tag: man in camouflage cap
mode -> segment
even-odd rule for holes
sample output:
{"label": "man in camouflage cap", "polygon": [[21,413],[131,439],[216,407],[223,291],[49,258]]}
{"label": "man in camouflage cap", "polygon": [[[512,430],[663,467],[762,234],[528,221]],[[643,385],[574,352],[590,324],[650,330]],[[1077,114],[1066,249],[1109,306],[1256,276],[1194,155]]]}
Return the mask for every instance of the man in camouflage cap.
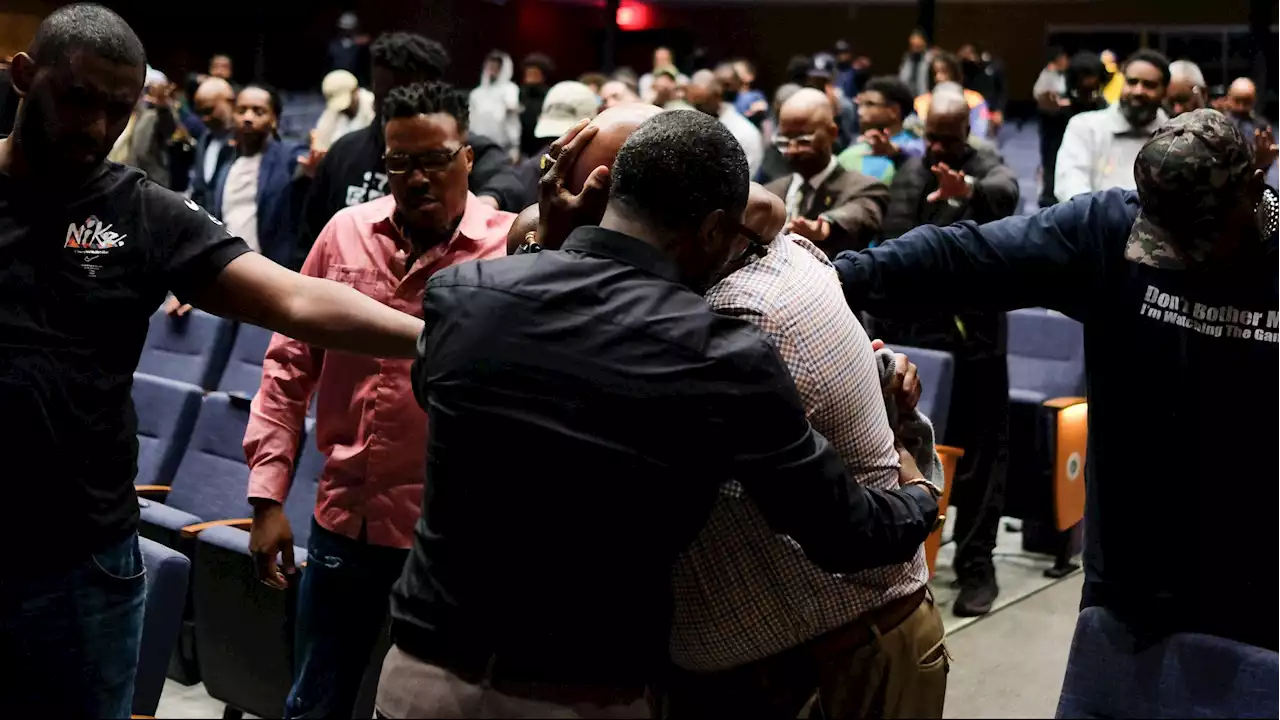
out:
{"label": "man in camouflage cap", "polygon": [[1216,110],[1200,109],[1176,117],[1156,132],[1139,153],[1134,168],[1137,190],[1142,207],[1126,247],[1125,259],[1156,267],[1183,270],[1188,262],[1203,263],[1214,252],[1215,242],[1222,231],[1234,228],[1252,216],[1260,198],[1262,173],[1254,169],[1253,147],[1227,117]]}
{"label": "man in camouflage cap", "polygon": [[[1275,610],[1277,489],[1272,472],[1242,472],[1226,460],[1238,451],[1259,459],[1279,456],[1280,312],[1277,266],[1277,195],[1254,168],[1252,145],[1223,114],[1201,109],[1181,116],[1154,133],[1135,159],[1136,192],[1118,189],[1082,194],[1038,213],[979,225],[923,226],[872,250],[841,253],[834,262],[852,308],[895,317],[1046,306],[1084,323],[1090,428],[1087,454],[1083,607],[1058,717],[1134,717],[1164,713],[1135,685],[1137,648],[1142,648],[1143,662],[1159,665],[1170,633],[1207,633],[1275,652],[1280,631]],[[1252,687],[1243,673],[1215,706],[1195,710],[1225,717],[1249,714],[1239,704],[1252,690],[1275,697],[1274,671],[1267,687]],[[1184,687],[1187,678],[1163,678]]]}

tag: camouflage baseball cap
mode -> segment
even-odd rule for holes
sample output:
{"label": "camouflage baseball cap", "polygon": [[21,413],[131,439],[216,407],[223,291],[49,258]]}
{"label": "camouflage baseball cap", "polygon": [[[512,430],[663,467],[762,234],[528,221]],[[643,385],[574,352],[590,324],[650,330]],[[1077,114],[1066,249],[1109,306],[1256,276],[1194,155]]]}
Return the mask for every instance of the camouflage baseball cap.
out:
{"label": "camouflage baseball cap", "polygon": [[[1188,255],[1196,262],[1203,260],[1214,239],[1215,221],[1239,200],[1239,193],[1252,173],[1254,164],[1253,147],[1230,119],[1216,110],[1200,109],[1177,116],[1158,129],[1140,151],[1135,161],[1134,172],[1142,209],[1131,231],[1125,255],[1128,260],[1163,268],[1183,268]],[[1176,242],[1171,230],[1177,228],[1183,238],[1191,236],[1190,242]]]}

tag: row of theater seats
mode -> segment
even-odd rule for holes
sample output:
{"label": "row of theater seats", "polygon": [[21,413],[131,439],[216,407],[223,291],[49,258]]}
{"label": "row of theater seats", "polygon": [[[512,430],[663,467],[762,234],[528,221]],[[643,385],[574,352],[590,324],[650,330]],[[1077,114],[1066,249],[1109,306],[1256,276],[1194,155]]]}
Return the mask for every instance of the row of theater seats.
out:
{"label": "row of theater seats", "polygon": [[[196,311],[181,319],[155,315],[135,380],[134,397],[138,418],[139,457],[137,482],[143,537],[191,559],[191,583],[179,611],[181,631],[167,668],[169,676],[187,684],[203,680],[209,695],[227,704],[229,717],[244,712],[270,717],[280,713],[291,677],[296,578],[289,591],[274,590],[256,581],[248,549],[247,467],[242,448],[250,398],[260,384],[262,359],[271,333]],[[1023,519],[1025,549],[1058,555],[1058,570],[1076,550],[1083,509],[1083,472],[1086,417],[1082,327],[1074,321],[1046,310],[1028,309],[1009,314],[1009,367],[1011,392],[1010,476],[1006,514]],[[295,532],[295,558],[302,565],[323,457],[311,441],[309,420],[285,510]],[[949,353],[899,346],[917,364],[925,386],[920,405],[942,437],[948,421],[954,362]],[[359,709],[368,709],[383,646],[372,656]],[[940,448],[947,480],[946,504],[956,461],[964,448]],[[932,568],[941,538],[939,530],[926,545]],[[139,675],[157,672],[153,661]]]}
{"label": "row of theater seats", "polygon": [[[1054,556],[1054,565],[1045,574],[1057,578],[1076,569],[1070,559],[1080,551],[1084,500],[1084,470],[1087,436],[1083,332],[1083,325],[1056,312],[1035,308],[1008,313],[1008,363],[1010,394],[1009,462],[1004,515],[1023,520],[1023,546],[1026,551]],[[919,407],[933,421],[937,437],[945,436],[954,371],[953,356],[941,351],[899,346],[917,365],[924,385]],[[947,509],[955,463],[965,448],[938,447],[947,481],[941,503],[944,513]],[[941,529],[926,544],[928,563],[932,570],[941,539]]]}
{"label": "row of theater seats", "polygon": [[[249,550],[250,507],[245,499],[249,472],[241,445],[249,415],[249,397],[240,393],[209,392],[188,383],[136,373],[133,393],[138,419],[139,463],[137,489],[143,539],[188,557],[192,566],[189,590],[180,599],[180,626],[173,651],[163,658],[163,667],[157,668],[154,652],[140,667],[139,676],[165,675],[187,684],[203,681],[210,696],[227,704],[232,716],[244,711],[267,717],[279,715],[292,675],[292,640],[296,580],[283,592],[256,582]],[[307,421],[292,486],[283,508],[294,530],[295,560],[304,565],[318,480],[325,459],[310,440],[312,421]]]}

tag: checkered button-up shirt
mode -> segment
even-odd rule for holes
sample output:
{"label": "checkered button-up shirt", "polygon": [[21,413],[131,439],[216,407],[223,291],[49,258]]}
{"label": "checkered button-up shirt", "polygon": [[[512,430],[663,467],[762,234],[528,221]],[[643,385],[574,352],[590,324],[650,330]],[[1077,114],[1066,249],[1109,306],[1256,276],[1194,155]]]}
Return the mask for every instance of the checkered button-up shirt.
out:
{"label": "checkered button-up shirt", "polygon": [[[714,671],[739,666],[793,647],[849,622],[861,614],[920,589],[929,579],[922,548],[910,563],[837,576],[818,569],[791,538],[775,534],[738,483],[724,484],[706,526],[678,559],[672,578],[675,605],[669,646],[673,662],[690,671]],[[897,488],[899,465],[869,338],[847,306],[834,271],[822,251],[798,235],[775,239],[766,256],[725,278],[706,295],[713,310],[750,320],[769,336],[789,368],[813,426],[831,442],[856,480],[866,486],[884,489]]]}

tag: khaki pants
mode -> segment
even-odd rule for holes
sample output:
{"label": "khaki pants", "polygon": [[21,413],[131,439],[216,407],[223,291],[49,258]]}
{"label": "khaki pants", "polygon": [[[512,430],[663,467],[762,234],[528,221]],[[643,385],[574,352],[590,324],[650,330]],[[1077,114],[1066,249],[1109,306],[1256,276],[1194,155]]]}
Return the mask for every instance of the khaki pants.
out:
{"label": "khaki pants", "polygon": [[376,699],[376,716],[396,720],[416,718],[652,718],[650,703],[647,698],[611,698],[597,689],[586,689],[576,693],[575,688],[549,684],[522,683],[518,686],[495,686],[486,680],[479,684],[472,683],[443,668],[423,662],[393,646],[383,664]]}
{"label": "khaki pants", "polygon": [[949,662],[941,617],[929,596],[903,621],[887,631],[872,630],[870,641],[835,653],[818,652],[819,643],[794,648],[749,665],[717,673],[677,672],[667,697],[670,717],[736,716],[794,718],[942,718]]}

